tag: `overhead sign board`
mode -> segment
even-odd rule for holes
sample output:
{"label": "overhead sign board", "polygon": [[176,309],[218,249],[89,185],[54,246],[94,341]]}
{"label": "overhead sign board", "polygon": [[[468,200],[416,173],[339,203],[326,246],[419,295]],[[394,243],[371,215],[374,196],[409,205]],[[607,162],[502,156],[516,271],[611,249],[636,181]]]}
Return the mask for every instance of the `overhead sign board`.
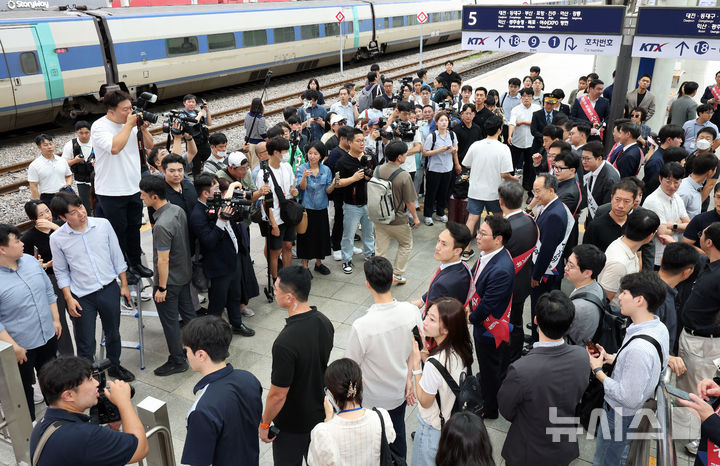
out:
{"label": "overhead sign board", "polygon": [[720,60],[720,11],[716,8],[672,8],[656,7],[639,9],[636,35],[634,39],[632,56],[637,57],[697,59],[702,60]]}
{"label": "overhead sign board", "polygon": [[620,50],[622,29],[625,9],[621,6],[586,7],[566,6],[551,7],[543,6],[473,6],[463,7],[462,49],[471,50],[495,50],[525,52],[567,53],[604,55],[617,55]]}

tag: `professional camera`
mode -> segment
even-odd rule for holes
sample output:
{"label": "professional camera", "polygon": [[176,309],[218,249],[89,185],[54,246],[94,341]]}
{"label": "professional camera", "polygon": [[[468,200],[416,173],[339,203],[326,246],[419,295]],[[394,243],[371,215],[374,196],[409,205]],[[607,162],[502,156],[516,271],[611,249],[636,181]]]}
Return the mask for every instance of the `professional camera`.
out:
{"label": "professional camera", "polygon": [[409,76],[401,78],[401,86],[405,85],[407,84],[412,86],[412,83],[414,78],[412,76]]}
{"label": "professional camera", "polygon": [[139,124],[142,124],[143,121],[147,121],[154,124],[158,121],[159,115],[148,111],[144,110],[145,105],[149,102],[150,103],[155,103],[157,100],[157,95],[147,92],[143,92],[138,98],[135,106],[133,106],[133,113],[138,114]]}
{"label": "professional camera", "polygon": [[387,122],[386,118],[379,118],[378,125],[379,126],[378,130],[382,138],[387,140],[391,140],[394,138],[391,132],[384,129],[384,128],[387,123]]}
{"label": "professional camera", "polygon": [[413,141],[418,127],[409,121],[403,121],[399,120],[395,129],[395,133],[402,141],[407,142]]}
{"label": "professional camera", "polygon": [[[99,425],[119,421],[120,417],[119,411],[115,405],[108,399],[104,392],[107,384],[106,371],[111,365],[110,359],[105,359],[92,364],[92,377],[99,382],[98,389],[99,395],[97,404],[90,409],[91,422]],[[131,399],[135,393],[134,387],[131,386]]]}
{"label": "professional camera", "polygon": [[[253,193],[250,191],[235,189],[231,198],[223,198],[220,192],[216,192],[213,197],[207,199],[208,215],[212,218],[219,218],[223,220],[232,220],[239,221],[250,216],[250,207],[253,203],[251,201]],[[228,206],[232,210],[229,213],[224,211]]]}
{"label": "professional camera", "polygon": [[[187,133],[194,137],[199,135],[201,132],[201,126],[195,119],[188,117],[185,113],[178,111],[168,111],[162,115],[167,118],[163,123],[162,129],[164,133],[171,133],[178,135],[183,133]],[[180,129],[178,130],[173,129],[174,123],[180,123]]]}
{"label": "professional camera", "polygon": [[364,173],[366,177],[372,177],[376,163],[371,154],[365,153],[360,157],[360,163],[363,169]]}

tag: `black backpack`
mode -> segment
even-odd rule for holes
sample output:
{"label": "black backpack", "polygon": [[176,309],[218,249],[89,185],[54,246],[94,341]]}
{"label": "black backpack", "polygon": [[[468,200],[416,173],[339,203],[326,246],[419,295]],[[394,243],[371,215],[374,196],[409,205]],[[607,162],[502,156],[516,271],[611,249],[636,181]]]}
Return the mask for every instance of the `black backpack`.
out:
{"label": "black backpack", "polygon": [[[615,353],[621,346],[625,335],[628,322],[626,317],[619,313],[613,310],[608,299],[604,296],[601,301],[596,295],[586,292],[571,296],[573,300],[578,299],[583,299],[595,305],[598,309],[600,313],[600,317],[598,327],[593,335],[592,342],[600,345],[610,354]],[[574,344],[580,342],[570,342]]]}
{"label": "black backpack", "polygon": [[[447,370],[437,359],[429,358],[427,361],[431,363],[440,373],[455,396],[455,402],[452,410],[452,414],[463,411],[467,411],[480,416],[483,400],[478,379],[472,374],[469,369],[461,374],[459,386]],[[440,413],[441,429],[446,421],[443,415],[439,390],[436,394],[436,399]],[[466,375],[467,371],[471,375]]]}

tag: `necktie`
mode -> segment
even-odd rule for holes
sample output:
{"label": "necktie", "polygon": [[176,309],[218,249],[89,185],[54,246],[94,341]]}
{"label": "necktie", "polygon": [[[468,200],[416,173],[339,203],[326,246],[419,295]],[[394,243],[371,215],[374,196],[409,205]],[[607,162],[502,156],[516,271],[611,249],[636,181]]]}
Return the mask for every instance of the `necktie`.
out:
{"label": "necktie", "polygon": [[589,184],[588,193],[590,193],[591,195],[593,186],[594,185],[595,177],[591,175],[590,177]]}
{"label": "necktie", "polygon": [[552,117],[550,113],[546,113],[546,122],[549,126],[550,125],[552,121]]}

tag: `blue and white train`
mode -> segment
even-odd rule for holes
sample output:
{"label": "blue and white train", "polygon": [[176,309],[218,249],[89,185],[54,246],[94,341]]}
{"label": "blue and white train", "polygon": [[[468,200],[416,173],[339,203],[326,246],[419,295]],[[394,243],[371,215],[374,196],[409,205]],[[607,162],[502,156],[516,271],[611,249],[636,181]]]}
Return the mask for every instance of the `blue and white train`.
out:
{"label": "blue and white train", "polygon": [[[189,5],[166,7],[115,8],[80,11],[5,11],[0,20],[0,132],[102,110],[98,102],[108,85],[118,85],[134,94],[147,90],[165,98],[264,78],[270,68],[276,76],[338,63],[341,33],[345,59],[417,47],[421,27],[425,45],[460,38],[462,0],[392,1],[353,0],[341,1],[314,1],[216,5]],[[428,15],[428,21],[421,26],[416,15],[422,11]],[[345,17],[340,24],[336,18],[339,12]]]}

